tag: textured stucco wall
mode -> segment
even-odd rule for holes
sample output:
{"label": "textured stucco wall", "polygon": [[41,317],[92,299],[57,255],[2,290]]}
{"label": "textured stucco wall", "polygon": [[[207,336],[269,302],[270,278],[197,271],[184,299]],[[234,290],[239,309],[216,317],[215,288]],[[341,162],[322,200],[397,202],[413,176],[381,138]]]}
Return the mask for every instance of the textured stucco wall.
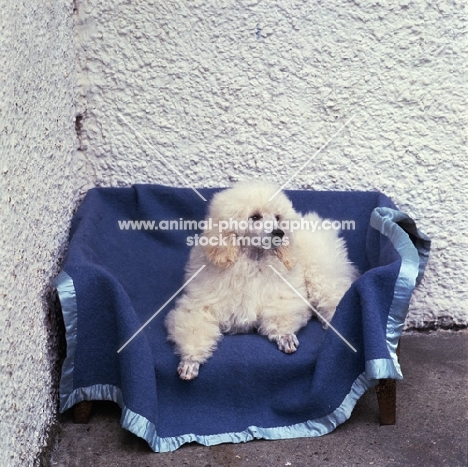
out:
{"label": "textured stucco wall", "polygon": [[77,142],[74,126],[74,103],[75,57],[73,31],[73,5],[67,1],[20,1],[2,2],[0,20],[0,168],[0,465],[9,467],[39,465],[41,452],[48,441],[48,432],[55,419],[57,395],[57,364],[58,318],[53,312],[51,279],[57,274],[58,264],[65,247],[71,212],[77,198],[73,181]]}
{"label": "textured stucco wall", "polygon": [[[468,324],[466,207],[468,158],[466,152],[466,10],[464,1],[401,0],[394,2],[360,1],[210,1],[116,1],[78,0],[76,22],[79,82],[81,190],[93,185],[125,185],[140,182],[186,185],[170,166],[177,168],[194,186],[225,186],[238,178],[261,177],[283,183],[352,116],[350,124],[287,187],[293,188],[356,190],[381,190],[418,221],[419,226],[433,238],[433,250],[427,274],[412,303],[408,326]],[[155,149],[166,157],[169,165],[161,161]]]}

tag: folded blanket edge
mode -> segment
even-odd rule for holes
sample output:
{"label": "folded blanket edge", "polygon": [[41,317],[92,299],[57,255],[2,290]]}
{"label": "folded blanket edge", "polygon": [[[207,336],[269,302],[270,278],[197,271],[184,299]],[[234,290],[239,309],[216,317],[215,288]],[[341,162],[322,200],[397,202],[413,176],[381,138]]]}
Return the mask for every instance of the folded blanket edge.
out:
{"label": "folded blanket edge", "polygon": [[376,379],[387,378],[402,380],[403,376],[397,354],[397,348],[403,329],[413,291],[422,279],[428,260],[431,243],[429,237],[417,228],[414,220],[402,211],[386,207],[376,207],[371,214],[370,225],[390,240],[401,258],[401,265],[399,274],[395,284],[394,294],[388,317],[386,329],[386,340],[393,367],[387,365],[387,372],[381,372],[382,366],[370,363],[366,362],[366,374],[368,378]]}

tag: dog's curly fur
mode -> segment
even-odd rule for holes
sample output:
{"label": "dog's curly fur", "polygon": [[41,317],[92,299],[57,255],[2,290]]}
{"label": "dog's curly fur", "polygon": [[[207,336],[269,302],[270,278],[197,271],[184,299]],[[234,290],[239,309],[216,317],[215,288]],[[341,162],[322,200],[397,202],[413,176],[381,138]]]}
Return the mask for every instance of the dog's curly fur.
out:
{"label": "dog's curly fur", "polygon": [[[183,295],[177,301],[176,308],[169,313],[166,319],[169,340],[175,343],[177,354],[182,357],[177,371],[182,379],[190,380],[198,376],[199,366],[211,356],[223,334],[243,333],[255,330],[277,344],[278,348],[286,353],[296,352],[299,343],[295,334],[313,315],[312,309],[297,295],[296,291],[316,308],[325,327],[331,319],[340,300],[358,274],[348,258],[345,242],[335,230],[299,230],[292,232],[279,227],[301,219],[286,195],[281,191],[269,201],[279,188],[266,182],[240,182],[232,188],[217,193],[210,204],[208,218],[212,219],[212,229],[203,231],[206,246],[196,245],[192,250],[186,270],[186,279],[190,278],[204,265],[204,269],[188,284]],[[226,220],[250,221],[250,227],[245,229],[225,229],[220,233],[217,225]],[[256,229],[251,225],[254,220],[269,221],[272,229]],[[320,222],[324,221],[317,214],[311,213],[304,217],[307,221]],[[251,240],[257,236],[256,246],[245,244],[239,246],[239,239]],[[259,239],[270,239],[264,244],[259,244]],[[295,292],[282,278],[293,287]]]}

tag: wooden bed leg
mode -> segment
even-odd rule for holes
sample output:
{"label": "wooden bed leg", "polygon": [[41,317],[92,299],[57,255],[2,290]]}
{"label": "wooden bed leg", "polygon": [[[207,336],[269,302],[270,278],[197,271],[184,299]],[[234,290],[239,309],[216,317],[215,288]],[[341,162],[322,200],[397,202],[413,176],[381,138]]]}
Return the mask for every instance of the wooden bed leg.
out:
{"label": "wooden bed leg", "polygon": [[376,390],[379,408],[380,420],[380,425],[392,425],[396,423],[396,380],[392,379],[381,379],[376,387]]}
{"label": "wooden bed leg", "polygon": [[73,408],[73,422],[77,424],[86,424],[89,422],[93,401],[83,401],[76,404]]}
{"label": "wooden bed leg", "polygon": [[[396,380],[392,379],[381,379],[376,387],[376,390],[379,408],[380,420],[380,425],[392,425],[396,423]],[[401,342],[399,341],[396,351],[397,356],[399,359]]]}

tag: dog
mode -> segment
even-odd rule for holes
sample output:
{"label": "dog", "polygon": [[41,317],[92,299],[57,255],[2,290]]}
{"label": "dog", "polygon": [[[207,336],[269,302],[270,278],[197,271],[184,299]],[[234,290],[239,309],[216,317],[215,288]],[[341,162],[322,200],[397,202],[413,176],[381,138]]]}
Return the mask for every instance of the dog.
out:
{"label": "dog", "polygon": [[[207,228],[199,238],[199,242],[192,249],[186,269],[186,280],[192,279],[165,320],[169,340],[175,344],[176,353],[181,357],[177,370],[181,380],[191,380],[198,376],[200,366],[210,358],[223,334],[247,333],[255,330],[276,344],[285,353],[294,353],[299,345],[296,334],[314,314],[311,304],[324,327],[328,325],[340,300],[358,274],[357,270],[349,260],[345,243],[336,230],[320,228],[324,221],[314,212],[303,217],[295,211],[291,202],[275,185],[265,182],[239,182],[234,186],[214,195],[208,210]],[[317,227],[305,229],[305,225]]]}

